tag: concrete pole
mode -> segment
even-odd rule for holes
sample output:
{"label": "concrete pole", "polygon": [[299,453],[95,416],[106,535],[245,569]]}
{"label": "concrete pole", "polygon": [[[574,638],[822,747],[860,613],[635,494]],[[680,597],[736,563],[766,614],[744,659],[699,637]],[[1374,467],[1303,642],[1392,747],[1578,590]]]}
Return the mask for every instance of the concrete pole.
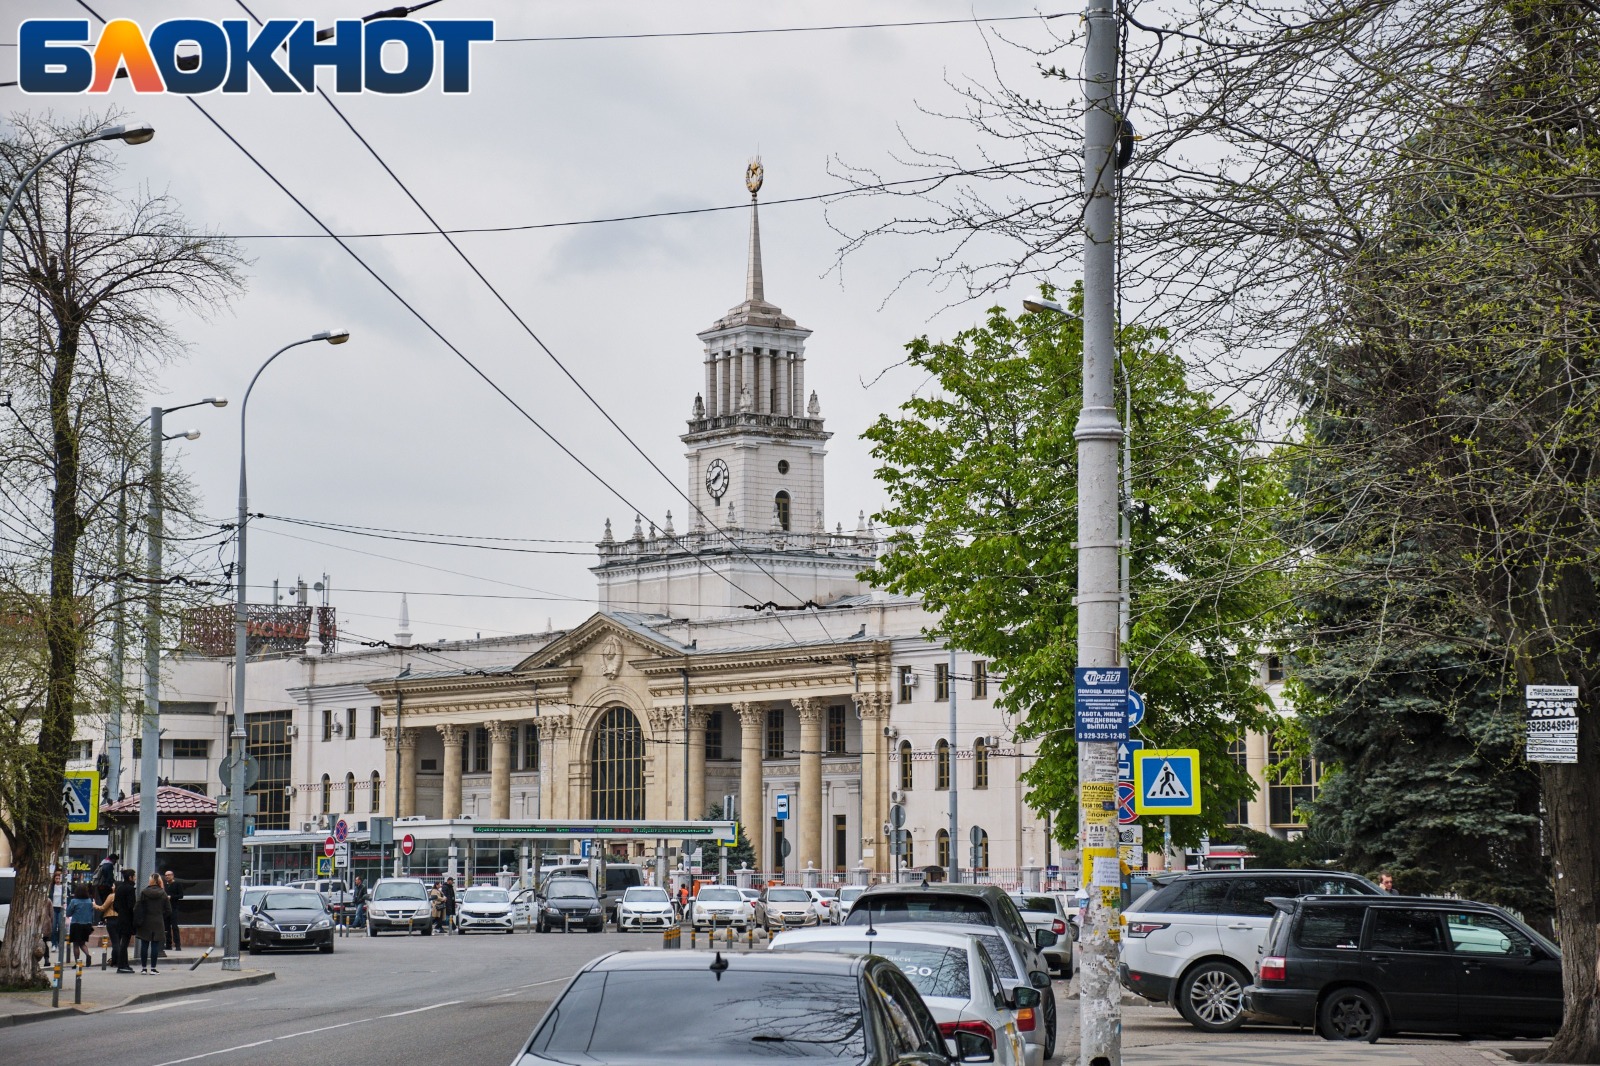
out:
{"label": "concrete pole", "polygon": [[[116,802],[119,797],[122,764],[125,666],[126,623],[125,584],[122,576],[126,569],[126,535],[127,531],[126,484],[119,488],[117,509],[116,572],[117,576],[114,586],[113,636],[110,657],[112,687],[106,730],[106,746],[108,770],[105,788],[110,802]],[[126,483],[127,473],[125,469],[122,477]]]}
{"label": "concrete pole", "polygon": [[[1115,667],[1120,660],[1118,452],[1123,433],[1115,407],[1115,150],[1117,135],[1118,26],[1111,0],[1087,0],[1084,77],[1086,107],[1083,158],[1086,203],[1085,214],[1082,409],[1073,434],[1078,446],[1078,667]],[[1121,1061],[1121,1015],[1117,944],[1111,937],[1118,923],[1117,905],[1106,900],[1116,894],[1090,890],[1086,932],[1080,945],[1079,1062],[1084,1066],[1118,1066]],[[1115,784],[1115,743],[1079,743],[1078,750],[1079,783]],[[1080,841],[1083,836],[1080,794]]]}
{"label": "concrete pole", "polygon": [[147,582],[144,669],[144,711],[141,719],[140,798],[138,871],[141,886],[156,869],[156,830],[160,748],[159,670],[162,546],[161,462],[163,438],[163,407],[155,406],[150,412],[150,478],[147,529]]}
{"label": "concrete pole", "polygon": [[821,866],[822,778],[823,716],[825,712],[820,699],[813,696],[793,699],[800,725],[798,838],[795,842],[797,862],[801,869]]}
{"label": "concrete pole", "polygon": [[949,768],[948,796],[949,810],[948,826],[949,846],[949,861],[947,874],[949,883],[958,883],[960,879],[959,849],[962,845],[959,830],[958,783],[957,701],[955,676],[956,672],[956,651],[952,646],[948,651],[948,663],[946,676],[949,716],[949,744],[948,748]]}

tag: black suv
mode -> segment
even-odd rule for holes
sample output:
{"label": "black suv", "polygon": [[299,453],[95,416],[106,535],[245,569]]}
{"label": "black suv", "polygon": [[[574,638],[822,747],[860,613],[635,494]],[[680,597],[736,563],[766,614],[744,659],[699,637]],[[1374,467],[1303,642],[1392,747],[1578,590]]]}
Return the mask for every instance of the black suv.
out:
{"label": "black suv", "polygon": [[1560,1027],[1563,1015],[1561,964],[1558,947],[1497,907],[1469,901],[1404,897],[1311,896],[1298,899],[1276,898],[1266,951],[1257,968],[1255,984],[1245,991],[1249,1010],[1314,1028],[1327,1039],[1370,1041],[1397,1031],[1458,1033],[1473,1036],[1548,1035]]}

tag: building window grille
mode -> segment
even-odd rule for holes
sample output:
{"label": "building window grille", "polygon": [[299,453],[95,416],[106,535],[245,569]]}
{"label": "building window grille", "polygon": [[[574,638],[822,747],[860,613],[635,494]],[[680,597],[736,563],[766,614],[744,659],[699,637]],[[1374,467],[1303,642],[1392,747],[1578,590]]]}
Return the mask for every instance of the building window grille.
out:
{"label": "building window grille", "polygon": [[948,664],[940,663],[935,665],[934,672],[934,698],[936,702],[948,701],[950,693],[949,686],[950,681],[948,668]]}
{"label": "building window grille", "polygon": [[913,789],[914,775],[914,769],[912,755],[912,746],[910,740],[903,740],[899,747],[899,788],[903,791],[909,792]]}
{"label": "building window grille", "polygon": [[331,813],[332,805],[332,783],[329,774],[322,774],[320,783],[321,799],[321,813],[325,815]]}
{"label": "building window grille", "polygon": [[780,759],[784,757],[785,751],[784,722],[784,712],[780,709],[768,709],[767,714],[765,737],[765,759]]}
{"label": "building window grille", "polygon": [[951,763],[950,758],[950,746],[948,742],[942,739],[937,742],[935,751],[936,773],[936,790],[948,790],[950,786]]}
{"label": "building window grille", "polygon": [[356,779],[353,772],[347,772],[345,782],[345,797],[344,812],[349,813],[354,813],[356,809]]}
{"label": "building window grille", "polygon": [[986,789],[989,785],[989,751],[986,738],[978,737],[974,744],[974,778],[973,785],[974,789]]}
{"label": "building window grille", "polygon": [[591,742],[591,817],[602,819],[641,819],[645,817],[644,758],[644,735],[633,712],[626,707],[614,706],[605,712]]}
{"label": "building window grille", "polygon": [[984,660],[974,660],[971,667],[972,673],[972,698],[977,699],[986,699],[988,695],[988,662]]}
{"label": "building window grille", "polygon": [[791,500],[790,495],[785,491],[779,491],[775,497],[775,520],[779,529],[786,532],[790,530],[790,522]]}
{"label": "building window grille", "polygon": [[846,708],[842,706],[830,706],[827,711],[826,751],[830,755],[842,755],[846,753]]}
{"label": "building window grille", "polygon": [[709,760],[723,760],[723,715],[721,711],[713,711],[708,715],[705,736],[705,758]]}

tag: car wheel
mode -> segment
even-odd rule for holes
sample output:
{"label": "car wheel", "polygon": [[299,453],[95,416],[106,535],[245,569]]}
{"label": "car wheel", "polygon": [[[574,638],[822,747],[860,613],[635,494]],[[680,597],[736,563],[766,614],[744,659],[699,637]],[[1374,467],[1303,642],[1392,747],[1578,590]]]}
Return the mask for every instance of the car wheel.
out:
{"label": "car wheel", "polygon": [[334,951],[334,944],[331,942],[325,945],[320,945],[318,950],[323,954],[332,954]]}
{"label": "car wheel", "polygon": [[375,927],[369,924],[366,930],[366,934],[369,938],[376,937],[377,931]]}
{"label": "car wheel", "polygon": [[1044,1052],[1044,1058],[1048,1060],[1054,1057],[1056,1051],[1058,1030],[1057,1019],[1057,1010],[1054,997],[1053,990],[1044,989],[1044,1012],[1045,1018],[1046,1040]]}
{"label": "car wheel", "polygon": [[422,926],[421,935],[426,937],[431,936],[433,932],[433,928],[431,924]]}
{"label": "car wheel", "polygon": [[457,935],[465,935],[467,930],[463,927],[458,926],[456,930]]}
{"label": "car wheel", "polygon": [[1381,1006],[1372,994],[1360,988],[1347,987],[1339,989],[1325,996],[1318,1013],[1320,1035],[1329,1040],[1376,1042],[1382,1031],[1383,1020]]}
{"label": "car wheel", "polygon": [[1178,989],[1177,1006],[1182,1016],[1194,1026],[1204,1031],[1217,1033],[1234,1031],[1242,1025],[1244,1016],[1243,991],[1248,979],[1239,968],[1227,962],[1209,961],[1194,967],[1181,981]]}
{"label": "car wheel", "polygon": [[257,942],[252,941],[248,947],[248,953],[252,955],[256,955],[261,954],[262,950]]}

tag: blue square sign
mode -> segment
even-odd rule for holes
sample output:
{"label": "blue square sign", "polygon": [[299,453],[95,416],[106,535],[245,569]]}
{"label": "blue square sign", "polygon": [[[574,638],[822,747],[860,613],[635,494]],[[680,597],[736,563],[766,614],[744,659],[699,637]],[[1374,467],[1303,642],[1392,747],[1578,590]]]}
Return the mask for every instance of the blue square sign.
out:
{"label": "blue square sign", "polygon": [[1129,669],[1125,667],[1080,667],[1075,669],[1075,739],[1079,742],[1120,742],[1127,739],[1129,730],[1128,711]]}
{"label": "blue square sign", "polygon": [[1146,750],[1136,751],[1133,756],[1134,809],[1140,815],[1194,815],[1202,812],[1199,775],[1199,753],[1197,749]]}

